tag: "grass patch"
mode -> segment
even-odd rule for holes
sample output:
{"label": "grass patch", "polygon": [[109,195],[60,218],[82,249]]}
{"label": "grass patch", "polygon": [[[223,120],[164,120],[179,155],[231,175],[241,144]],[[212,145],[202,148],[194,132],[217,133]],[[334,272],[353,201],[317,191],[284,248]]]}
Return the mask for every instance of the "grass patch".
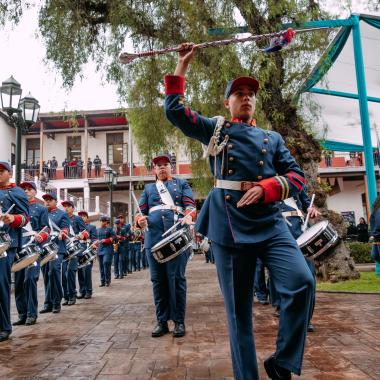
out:
{"label": "grass patch", "polygon": [[380,276],[376,276],[375,272],[361,272],[361,277],[357,280],[351,280],[335,283],[325,282],[321,282],[317,283],[317,290],[332,291],[343,291],[352,292],[375,293],[380,293]]}

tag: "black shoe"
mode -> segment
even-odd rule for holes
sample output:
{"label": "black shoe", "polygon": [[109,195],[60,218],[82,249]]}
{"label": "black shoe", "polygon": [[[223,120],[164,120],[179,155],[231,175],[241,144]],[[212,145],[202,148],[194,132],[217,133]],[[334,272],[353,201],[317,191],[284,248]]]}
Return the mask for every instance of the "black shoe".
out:
{"label": "black shoe", "polygon": [[280,307],[276,307],[275,311],[273,315],[278,318],[280,317]]}
{"label": "black shoe", "polygon": [[104,285],[107,287],[111,286],[110,285],[110,282],[108,282]]}
{"label": "black shoe", "polygon": [[288,370],[277,365],[275,357],[273,355],[264,361],[264,367],[266,371],[269,378],[273,380],[291,380],[291,372]]}
{"label": "black shoe", "polygon": [[0,342],[8,340],[11,333],[12,332],[4,331],[0,331]]}
{"label": "black shoe", "polygon": [[311,324],[313,323],[309,323],[307,330],[309,332],[314,332],[315,330],[313,325]]}
{"label": "black shoe", "polygon": [[90,294],[86,294],[84,297],[84,299],[91,299],[92,297],[92,295]]}
{"label": "black shoe", "polygon": [[175,323],[175,326],[173,332],[173,337],[183,337],[185,334],[185,325],[182,323]]}
{"label": "black shoe", "polygon": [[102,283],[98,286],[100,287],[104,287],[105,285],[106,284]]}
{"label": "black shoe", "polygon": [[73,299],[69,299],[68,304],[68,306],[71,306],[76,304],[76,298],[71,298]]}
{"label": "black shoe", "polygon": [[62,306],[67,306],[69,304],[69,300],[66,299],[62,304]]}
{"label": "black shoe", "polygon": [[52,312],[52,306],[43,306],[45,307],[38,312],[41,314],[48,313]]}
{"label": "black shoe", "polygon": [[169,330],[167,322],[158,322],[154,329],[153,330],[151,334],[152,337],[158,337],[162,336],[167,333],[169,332]]}
{"label": "black shoe", "polygon": [[119,276],[118,280],[119,279],[123,279],[125,277],[123,276]]}
{"label": "black shoe", "polygon": [[119,276],[115,276],[114,279],[119,279],[120,277]]}
{"label": "black shoe", "polygon": [[14,326],[16,326],[25,325],[26,319],[19,319],[19,320],[11,324]]}
{"label": "black shoe", "polygon": [[61,306],[59,305],[53,305],[52,313],[60,313],[61,309]]}
{"label": "black shoe", "polygon": [[75,297],[78,299],[81,299],[85,298],[85,294],[81,294]]}
{"label": "black shoe", "polygon": [[37,317],[28,317],[25,323],[25,325],[30,326],[30,325],[34,325],[36,323]]}

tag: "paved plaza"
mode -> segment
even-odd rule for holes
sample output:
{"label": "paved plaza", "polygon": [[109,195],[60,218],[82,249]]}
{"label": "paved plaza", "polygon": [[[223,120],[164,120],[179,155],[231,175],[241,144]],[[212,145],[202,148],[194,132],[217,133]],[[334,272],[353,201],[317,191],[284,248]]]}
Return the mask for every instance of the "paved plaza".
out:
{"label": "paved plaza", "polygon": [[[110,288],[98,288],[98,270],[94,270],[94,297],[90,300],[78,300],[77,305],[63,307],[61,314],[41,314],[35,326],[15,327],[10,340],[0,344],[0,379],[95,379],[99,380],[160,379],[233,379],[230,358],[225,313],[214,265],[204,263],[203,257],[197,256],[189,264],[187,273],[188,283],[188,303],[186,323],[187,333],[184,338],[174,338],[169,334],[160,338],[151,338],[150,334],[155,322],[150,281],[148,271],[135,272],[122,280],[113,280]],[[349,380],[380,379],[380,295],[349,295],[323,293],[317,295],[317,304],[313,322],[317,331],[309,334],[302,375],[299,379],[312,380]],[[254,312],[256,341],[261,379],[267,379],[263,366],[263,360],[273,351],[278,322],[271,307],[255,304]],[[42,282],[40,278],[40,302],[42,306]],[[16,317],[13,301],[13,322]]]}

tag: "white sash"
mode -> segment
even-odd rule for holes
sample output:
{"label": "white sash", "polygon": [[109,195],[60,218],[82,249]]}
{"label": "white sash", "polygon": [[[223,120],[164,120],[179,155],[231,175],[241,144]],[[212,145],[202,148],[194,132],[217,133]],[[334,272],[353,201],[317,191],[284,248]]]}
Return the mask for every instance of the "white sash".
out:
{"label": "white sash", "polygon": [[171,195],[167,188],[163,182],[159,180],[157,180],[156,183],[156,187],[159,195],[163,204],[171,206],[175,206]]}
{"label": "white sash", "polygon": [[284,202],[288,207],[292,207],[293,209],[298,210],[298,206],[297,206],[296,202],[293,197],[291,197],[286,199],[285,198]]}

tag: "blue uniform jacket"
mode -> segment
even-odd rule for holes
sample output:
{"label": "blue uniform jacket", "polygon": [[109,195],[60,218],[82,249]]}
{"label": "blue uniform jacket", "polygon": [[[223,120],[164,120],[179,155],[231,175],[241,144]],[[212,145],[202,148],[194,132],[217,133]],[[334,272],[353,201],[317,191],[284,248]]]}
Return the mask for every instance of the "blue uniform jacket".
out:
{"label": "blue uniform jacket", "polygon": [[131,238],[131,225],[129,224],[123,224],[121,227],[119,234],[121,236],[125,238],[124,240],[120,240],[119,245],[119,247],[128,247],[129,242]]}
{"label": "blue uniform jacket", "polygon": [[[44,232],[48,237],[50,231],[48,215],[48,211],[46,207],[36,202],[32,202],[34,203],[29,203],[29,209],[30,221],[33,231],[40,232],[44,228]],[[30,241],[30,237],[23,237],[23,246]]]}
{"label": "blue uniform jacket", "polygon": [[[110,227],[106,227],[104,228],[98,228],[97,231],[98,239],[100,240],[114,238],[116,237],[114,230]],[[113,245],[111,240],[110,242],[102,243],[102,241],[99,245],[98,250],[98,255],[101,256],[107,254],[113,254]]]}
{"label": "blue uniform jacket", "polygon": [[[49,210],[49,219],[51,219],[60,229],[64,231],[68,234],[70,229],[71,222],[69,217],[68,217],[67,213],[60,209],[56,208],[55,209]],[[58,253],[63,254],[67,252],[66,246],[64,240],[55,239],[56,244],[57,242],[58,248]]]}
{"label": "blue uniform jacket", "polygon": [[[145,233],[145,248],[151,248],[162,239],[162,234],[175,224],[174,217],[174,212],[171,210],[157,210],[149,213],[150,208],[157,206],[162,204],[161,199],[157,190],[155,183],[146,185],[139,201],[141,211],[144,215],[148,215],[148,229]],[[189,207],[194,208],[195,204],[191,187],[186,180],[177,178],[172,178],[172,180],[165,181],[164,183],[170,193],[175,205],[183,208],[184,210]]]}
{"label": "blue uniform jacket", "polygon": [[14,203],[15,205],[9,214],[17,215],[21,215],[21,221],[10,225],[4,224],[0,229],[0,230],[8,233],[11,239],[10,248],[20,248],[22,245],[22,227],[27,224],[29,216],[29,203],[24,191],[20,188],[13,185],[11,185],[4,188],[0,189],[0,203],[1,211],[5,213]]}
{"label": "blue uniform jacket", "polygon": [[[297,205],[298,209],[302,211],[306,214],[311,202],[311,201],[307,194],[306,189],[303,189],[301,192],[293,197]],[[303,222],[301,218],[297,216],[290,216],[286,218],[291,224],[291,226],[288,226],[294,238],[297,239],[302,233],[301,229]],[[281,212],[295,211],[296,209],[290,206],[283,202],[281,202]]]}
{"label": "blue uniform jacket", "polygon": [[89,233],[89,239],[91,242],[95,242],[98,238],[97,234],[97,230],[95,226],[89,223],[85,224],[85,226],[86,231]]}
{"label": "blue uniform jacket", "polygon": [[[305,183],[304,174],[286,147],[280,134],[248,125],[242,122],[225,122],[220,134],[219,143],[228,135],[228,142],[222,153],[216,157],[216,169],[214,173],[214,157],[211,157],[210,162],[213,174],[218,179],[257,182],[264,190],[264,197],[260,203],[239,208],[235,205],[245,193],[242,191],[213,188],[209,194],[198,217],[196,228],[201,234],[206,236],[212,241],[225,246],[232,246],[236,244],[257,243],[271,238],[287,228],[280,212],[278,202],[296,194],[300,191]],[[204,117],[193,111],[184,102],[184,78],[179,76],[165,76],[165,83],[166,92],[165,107],[166,117],[187,136],[198,140],[207,146],[215,128],[217,119]],[[225,164],[222,172],[222,160]]]}
{"label": "blue uniform jacket", "polygon": [[76,235],[85,230],[86,230],[85,224],[83,220],[80,216],[74,215],[70,216],[72,217],[69,216],[70,222],[75,235]]}
{"label": "blue uniform jacket", "polygon": [[373,211],[370,217],[371,236],[374,236],[376,242],[379,242],[380,240],[380,208],[377,208],[377,209]]}

